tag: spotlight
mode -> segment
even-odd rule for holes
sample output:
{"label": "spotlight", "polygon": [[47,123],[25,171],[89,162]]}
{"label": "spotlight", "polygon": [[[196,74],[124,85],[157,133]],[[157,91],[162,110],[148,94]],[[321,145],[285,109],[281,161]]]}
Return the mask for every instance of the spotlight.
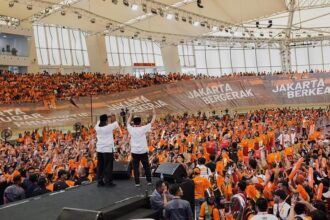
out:
{"label": "spotlight", "polygon": [[205,25],[205,22],[202,22],[200,23],[201,27],[205,27],[206,23]]}
{"label": "spotlight", "polygon": [[33,6],[30,4],[28,4],[27,7],[28,10],[32,10]]}
{"label": "spotlight", "polygon": [[259,28],[260,22],[258,20],[256,23],[256,27]]}
{"label": "spotlight", "polygon": [[162,17],[164,17],[164,13],[161,7],[160,9],[159,7],[158,12],[159,10],[159,15]]}
{"label": "spotlight", "polygon": [[126,32],[125,31],[124,28],[121,28],[120,31],[122,33]]}
{"label": "spotlight", "polygon": [[90,22],[94,24],[96,22],[95,18],[91,18],[90,21]]}
{"label": "spotlight", "polygon": [[139,7],[137,4],[133,3],[131,7],[131,8],[133,11],[137,11]]}
{"label": "spotlight", "polygon": [[156,15],[157,15],[157,10],[155,8],[151,8],[151,12]]}
{"label": "spotlight", "polygon": [[184,44],[184,40],[180,40],[180,43],[183,44]]}
{"label": "spotlight", "polygon": [[212,29],[212,31],[217,31],[219,28],[217,26],[213,26]]}
{"label": "spotlight", "polygon": [[82,15],[80,14],[78,14],[77,18],[80,19],[82,18]]}
{"label": "spotlight", "polygon": [[129,3],[128,0],[123,0],[123,4],[128,7],[129,7]]}
{"label": "spotlight", "polygon": [[113,5],[114,4],[117,4],[118,2],[118,0],[112,0]]}
{"label": "spotlight", "polygon": [[137,38],[139,34],[139,32],[136,32],[134,35],[135,38]]}
{"label": "spotlight", "polygon": [[192,25],[192,17],[187,18],[190,20],[188,21],[190,25],[191,23]]}
{"label": "spotlight", "polygon": [[260,36],[263,37],[265,35],[262,33],[260,33]]}
{"label": "spotlight", "polygon": [[66,14],[66,12],[64,11],[62,11],[60,12],[62,16],[65,16]]}
{"label": "spotlight", "polygon": [[187,20],[187,18],[185,17],[183,17],[181,18],[183,22],[186,22]]}
{"label": "spotlight", "polygon": [[142,11],[145,13],[147,13],[147,6],[144,2],[142,5]]}
{"label": "spotlight", "polygon": [[270,21],[269,19],[267,28],[271,28],[273,24],[271,19]]}
{"label": "spotlight", "polygon": [[12,1],[11,1],[8,3],[9,7],[13,7],[14,6],[14,2]]}
{"label": "spotlight", "polygon": [[47,7],[44,11],[46,12],[44,13],[49,13],[50,9],[48,8]]}
{"label": "spotlight", "polygon": [[172,20],[174,16],[173,14],[167,14],[166,18],[169,20]]}
{"label": "spotlight", "polygon": [[151,41],[152,39],[152,37],[150,35],[147,39]]}
{"label": "spotlight", "polygon": [[203,4],[202,6],[202,1],[201,0],[197,0],[197,6],[200,8],[204,8]]}
{"label": "spotlight", "polygon": [[179,21],[179,14],[177,13],[175,13],[175,20],[178,21]]}
{"label": "spotlight", "polygon": [[107,23],[106,25],[106,29],[110,29],[110,28],[112,24],[113,23]]}
{"label": "spotlight", "polygon": [[193,25],[195,26],[199,26],[200,24],[200,22],[198,21],[194,21]]}

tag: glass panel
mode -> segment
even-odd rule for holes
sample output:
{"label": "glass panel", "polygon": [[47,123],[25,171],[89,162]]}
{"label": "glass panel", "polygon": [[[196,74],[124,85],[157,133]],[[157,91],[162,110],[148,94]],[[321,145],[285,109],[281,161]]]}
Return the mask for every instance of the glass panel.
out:
{"label": "glass panel", "polygon": [[246,66],[247,67],[256,67],[256,59],[255,50],[253,49],[244,49],[245,56]]}
{"label": "glass panel", "polygon": [[224,68],[228,67],[231,67],[231,63],[230,52],[229,50],[220,50],[220,51],[221,67],[223,68],[226,67]]}
{"label": "glass panel", "polygon": [[210,68],[220,68],[220,63],[218,50],[208,50],[210,51],[206,51],[206,57],[207,67]]}
{"label": "glass panel", "polygon": [[195,51],[196,61],[196,67],[199,68],[206,68],[205,53],[205,51]]}
{"label": "glass panel", "polygon": [[[309,64],[308,59],[308,53],[307,48],[296,48],[297,60],[297,65],[307,65]],[[297,68],[300,69],[302,68]]]}
{"label": "glass panel", "polygon": [[[257,63],[258,67],[268,66],[268,67],[270,66],[269,53],[268,49],[258,49],[256,50],[257,56]],[[259,72],[260,70],[262,68],[259,68]]]}
{"label": "glass panel", "polygon": [[[281,66],[281,59],[280,50],[278,49],[270,49],[271,65],[274,66]],[[274,71],[273,67],[272,70]]]}
{"label": "glass panel", "polygon": [[[244,60],[244,54],[242,49],[232,49],[231,51],[231,55],[233,68],[234,70],[234,67],[245,67]],[[235,69],[234,72],[236,72]]]}
{"label": "glass panel", "polygon": [[308,48],[310,64],[312,65],[313,64],[322,64],[322,51],[320,46],[312,46],[314,47],[310,47]]}

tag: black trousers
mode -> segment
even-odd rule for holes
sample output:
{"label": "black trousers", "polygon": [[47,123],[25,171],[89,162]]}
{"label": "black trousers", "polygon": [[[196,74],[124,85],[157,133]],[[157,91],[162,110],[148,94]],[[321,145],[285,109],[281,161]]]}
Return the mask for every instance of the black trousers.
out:
{"label": "black trousers", "polygon": [[98,159],[97,166],[97,178],[99,183],[103,183],[107,184],[112,182],[113,164],[113,153],[103,153],[97,152],[97,161]]}
{"label": "black trousers", "polygon": [[136,154],[132,153],[134,177],[135,179],[135,183],[138,184],[140,183],[140,175],[139,168],[140,160],[142,164],[145,171],[147,182],[151,182],[151,172],[148,155],[147,153],[143,154]]}

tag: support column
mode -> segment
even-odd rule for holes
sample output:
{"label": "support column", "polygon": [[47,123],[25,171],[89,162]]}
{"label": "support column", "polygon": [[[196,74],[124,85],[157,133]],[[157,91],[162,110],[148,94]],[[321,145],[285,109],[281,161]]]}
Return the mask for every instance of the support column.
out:
{"label": "support column", "polygon": [[[40,69],[38,63],[37,55],[36,51],[35,38],[33,30],[32,30],[32,34],[31,37],[28,37],[27,47],[28,49],[28,63],[29,63],[27,68],[27,72],[30,73],[36,73],[40,71]],[[32,29],[32,25],[31,28]]]}
{"label": "support column", "polygon": [[177,46],[169,45],[165,45],[161,48],[161,52],[166,73],[175,72],[182,72],[181,67]]}
{"label": "support column", "polygon": [[105,41],[105,39],[103,35],[92,35],[86,37],[86,42],[88,55],[90,64],[90,68],[91,72],[110,73],[109,64],[108,64],[106,48]]}

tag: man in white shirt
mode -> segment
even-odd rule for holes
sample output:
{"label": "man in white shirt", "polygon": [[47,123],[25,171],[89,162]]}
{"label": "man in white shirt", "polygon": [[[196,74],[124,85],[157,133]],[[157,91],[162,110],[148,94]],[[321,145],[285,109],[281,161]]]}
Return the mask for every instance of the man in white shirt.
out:
{"label": "man in white shirt", "polygon": [[264,198],[259,198],[258,200],[257,198],[256,204],[257,214],[250,219],[253,220],[278,220],[276,216],[271,214],[268,214],[267,211],[268,207],[267,200]]}
{"label": "man in white shirt", "polygon": [[151,126],[154,122],[156,118],[156,113],[154,107],[153,109],[153,117],[151,121],[151,122],[146,125],[142,126],[141,123],[141,117],[134,117],[133,122],[133,126],[130,125],[132,118],[133,114],[131,112],[127,122],[127,129],[130,136],[131,156],[132,154],[133,164],[133,169],[134,173],[135,183],[137,187],[140,186],[140,177],[139,168],[140,160],[145,170],[146,177],[147,179],[148,185],[151,185],[151,171],[148,156],[148,146],[147,142],[146,133],[151,131]]}
{"label": "man in white shirt", "polygon": [[[113,163],[113,154],[115,150],[113,135],[113,130],[118,129],[121,131],[118,123],[116,120],[114,115],[110,116],[104,114],[100,116],[100,120],[95,126],[97,141],[96,145],[97,157],[97,170],[98,186],[116,186],[112,181]],[[112,123],[108,124],[108,120],[111,116]]]}
{"label": "man in white shirt", "polygon": [[273,207],[273,214],[277,216],[278,218],[282,220],[286,220],[289,214],[290,209],[290,205],[286,202],[287,194],[282,190],[278,190],[274,192],[274,201],[275,203]]}

